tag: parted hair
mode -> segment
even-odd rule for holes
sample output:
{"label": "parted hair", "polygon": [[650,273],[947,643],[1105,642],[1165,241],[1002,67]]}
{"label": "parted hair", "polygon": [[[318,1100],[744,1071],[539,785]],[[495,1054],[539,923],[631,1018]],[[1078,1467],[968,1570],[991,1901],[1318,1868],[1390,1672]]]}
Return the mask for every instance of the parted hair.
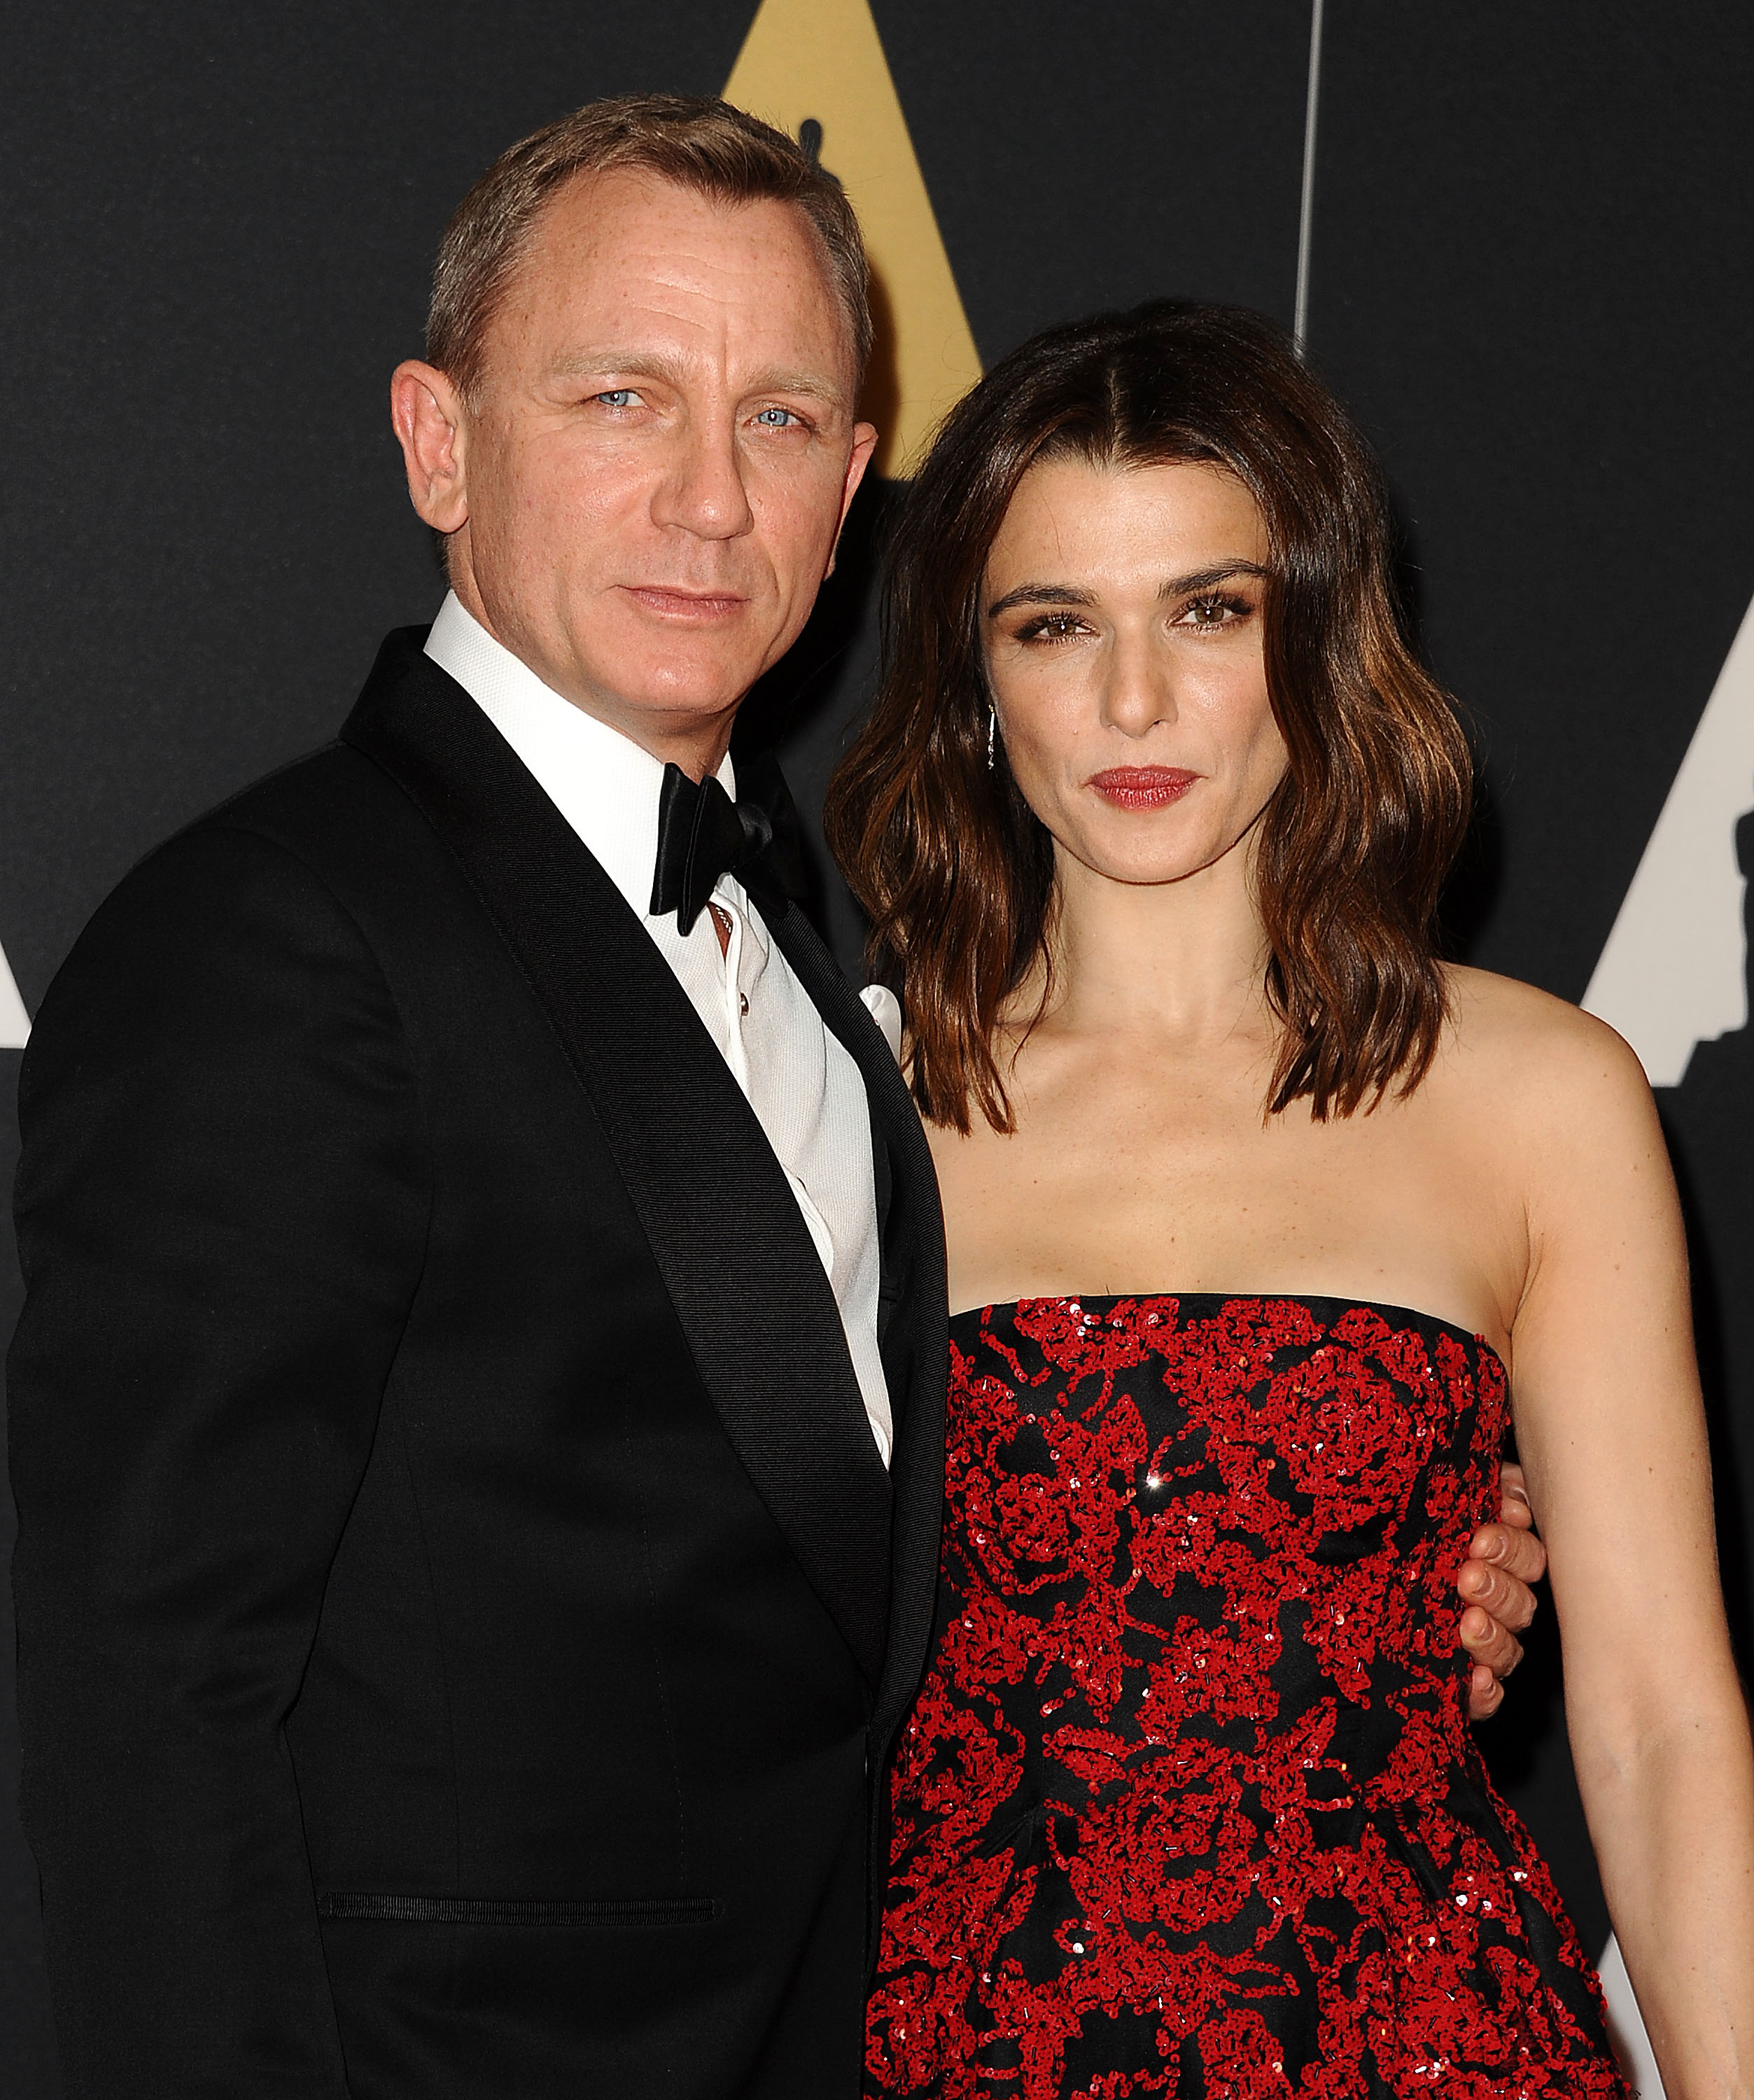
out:
{"label": "parted hair", "polygon": [[884,668],[874,710],[831,783],[825,813],[830,847],[871,922],[870,965],[904,991],[913,1092],[923,1115],[965,1132],[975,1108],[998,1131],[1016,1127],[995,1042],[1009,1002],[1038,970],[1051,983],[1055,883],[1052,844],[998,755],[992,770],[981,603],[987,556],[1020,480],[1038,460],[1070,457],[1115,470],[1197,461],[1233,474],[1259,505],[1271,549],[1263,621],[1267,685],[1290,761],[1254,834],[1254,879],[1268,946],[1265,990],[1281,1032],[1266,1110],[1307,1098],[1317,1118],[1349,1114],[1420,1083],[1437,1052],[1448,1004],[1434,929],[1441,888],[1465,838],[1474,788],[1471,753],[1452,703],[1416,660],[1395,590],[1390,518],[1375,457],[1346,412],[1273,322],[1240,309],[1166,300],[1047,330],[1006,356],[951,412],[900,505],[889,541],[883,617]]}
{"label": "parted hair", "polygon": [[549,201],[574,177],[619,170],[642,171],[728,205],[770,200],[795,205],[814,232],[826,271],[846,316],[859,377],[863,375],[872,340],[867,260],[857,220],[840,184],[795,139],[719,99],[653,94],[627,95],[592,102],[531,135],[502,153],[464,197],[442,236],[425,332],[427,361],[448,375],[467,400],[474,398],[483,373],[487,328]]}

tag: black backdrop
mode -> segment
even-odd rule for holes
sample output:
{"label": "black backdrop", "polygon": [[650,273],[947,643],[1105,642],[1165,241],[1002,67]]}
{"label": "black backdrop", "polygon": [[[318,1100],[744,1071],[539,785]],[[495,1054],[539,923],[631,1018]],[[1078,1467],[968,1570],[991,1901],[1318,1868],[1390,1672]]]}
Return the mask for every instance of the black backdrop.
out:
{"label": "black backdrop", "polygon": [[[747,32],[754,0],[649,0],[633,11],[568,0],[231,5],[15,4],[5,8],[0,285],[4,287],[0,942],[32,1010],[85,917],[143,850],[223,793],[333,730],[386,627],[430,617],[441,590],[428,544],[408,510],[383,406],[388,369],[418,345],[429,258],[449,207],[504,144],[579,100],[638,86],[716,90]],[[1478,0],[1464,10],[1328,0],[1308,270],[1310,351],[1380,443],[1404,516],[1409,582],[1434,664],[1474,711],[1489,757],[1489,808],[1451,916],[1470,958],[1580,997],[1754,587],[1747,147],[1754,100],[1754,14],[1705,0]],[[874,11],[979,350],[987,361],[1051,320],[1166,291],[1239,301],[1293,318],[1311,16],[1303,0],[1245,8],[1170,0],[875,0]],[[1754,1246],[1754,1032],[1706,1046],[1664,1103],[1692,1215],[1731,1606],[1745,1642],[1752,1597],[1744,1535],[1754,1508],[1754,1320],[1744,1286]],[[750,712],[747,735],[779,739],[804,800],[813,801],[868,684],[872,651],[868,543],[884,499],[874,489],[811,632]],[[1549,1848],[1591,1940],[1606,1933],[1566,1760],[1554,1652],[1544,1639],[1491,1738],[1495,1767]],[[0,2086],[16,2100],[48,2100],[56,2085],[36,1936],[34,1876],[11,1811],[17,1749],[0,1719]],[[825,871],[818,904],[849,962],[857,940],[850,907]],[[0,1246],[0,1326],[9,1329],[17,1290],[8,1241]],[[0,1053],[7,1102],[17,1054]]]}

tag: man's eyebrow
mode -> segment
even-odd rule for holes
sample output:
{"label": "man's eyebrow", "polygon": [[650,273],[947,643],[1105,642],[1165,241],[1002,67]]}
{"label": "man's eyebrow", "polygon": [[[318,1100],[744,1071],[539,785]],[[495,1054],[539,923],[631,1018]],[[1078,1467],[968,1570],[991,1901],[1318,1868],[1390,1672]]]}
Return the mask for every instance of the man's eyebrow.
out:
{"label": "man's eyebrow", "polygon": [[[655,378],[680,388],[687,384],[688,373],[681,363],[653,350],[619,349],[612,346],[571,350],[557,357],[549,368],[549,377],[564,378],[598,374],[632,379]],[[800,395],[844,408],[849,399],[844,384],[820,373],[772,367],[756,373],[743,387],[744,396],[771,393]]]}
{"label": "man's eyebrow", "polygon": [[757,374],[744,390],[746,395],[764,393],[797,394],[845,407],[848,400],[846,389],[841,383],[821,373],[774,368]]}
{"label": "man's eyebrow", "polygon": [[661,378],[676,384],[683,377],[681,366],[659,352],[610,347],[590,346],[566,351],[556,358],[549,368],[550,377],[562,377],[600,374],[621,377]]}
{"label": "man's eyebrow", "polygon": [[[1025,604],[1082,607],[1095,602],[1095,594],[1069,585],[1027,582],[1003,595],[986,609],[990,620]],[[1265,578],[1271,571],[1261,564],[1241,559],[1218,564],[1164,581],[1157,593],[1161,601],[1210,587],[1234,577],[1246,576]]]}

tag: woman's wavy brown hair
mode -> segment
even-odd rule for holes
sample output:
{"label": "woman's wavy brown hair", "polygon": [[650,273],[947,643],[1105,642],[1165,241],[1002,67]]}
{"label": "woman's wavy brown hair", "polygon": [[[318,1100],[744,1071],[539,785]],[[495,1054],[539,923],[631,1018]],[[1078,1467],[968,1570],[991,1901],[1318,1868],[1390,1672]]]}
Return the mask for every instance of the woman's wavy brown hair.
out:
{"label": "woman's wavy brown hair", "polygon": [[831,849],[872,923],[872,967],[905,990],[914,1096],[927,1118],[967,1131],[972,1103],[1001,1132],[1016,1127],[993,1043],[1005,1004],[1050,954],[1054,893],[1053,845],[1003,761],[988,770],[989,695],[979,614],[987,555],[1021,478],[1038,460],[1070,457],[1114,470],[1200,461],[1232,473],[1258,502],[1271,548],[1263,631],[1267,691],[1290,762],[1255,832],[1255,879],[1270,951],[1265,987],[1283,1032],[1266,1105],[1271,1113],[1307,1096],[1319,1119],[1416,1088],[1436,1054],[1447,1008],[1434,926],[1441,886],[1466,836],[1474,779],[1470,752],[1452,704],[1408,647],[1393,583],[1389,512],[1374,456],[1344,411],[1275,324],[1245,310],[1166,301],[1047,330],[1002,360],[950,414],[900,507],[890,544],[884,616],[884,671],[875,708],[830,786],[825,817]]}

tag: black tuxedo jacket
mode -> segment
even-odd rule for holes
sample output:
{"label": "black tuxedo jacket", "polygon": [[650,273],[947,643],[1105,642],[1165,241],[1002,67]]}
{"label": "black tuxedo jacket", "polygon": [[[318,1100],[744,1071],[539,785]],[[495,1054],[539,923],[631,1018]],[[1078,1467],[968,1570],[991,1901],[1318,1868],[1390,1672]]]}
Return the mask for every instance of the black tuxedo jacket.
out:
{"label": "black tuxedo jacket", "polygon": [[879,1339],[897,1426],[892,1476],[878,1459],[826,1277],[760,1124],[637,918],[493,727],[408,631],[390,638],[339,743],[253,788],[152,855],[97,915],[46,998],[24,1065],[18,1218],[28,1299],[10,1363],[25,1822],[41,1868],[52,1992],[73,2100],[577,2100],[593,2095],[804,2100],[857,2093],[881,1764],[923,1665],[933,1604],[941,1495],[945,1330],[941,1226],[923,1137],[886,1044],[795,909],[770,930],[866,1081],[884,1247]]}

